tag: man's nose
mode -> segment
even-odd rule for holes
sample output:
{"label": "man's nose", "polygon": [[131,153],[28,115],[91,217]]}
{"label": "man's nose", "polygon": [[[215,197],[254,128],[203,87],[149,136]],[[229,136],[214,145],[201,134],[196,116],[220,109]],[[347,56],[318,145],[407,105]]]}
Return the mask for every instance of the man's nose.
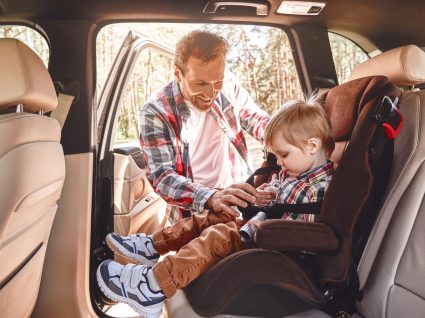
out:
{"label": "man's nose", "polygon": [[212,85],[207,85],[209,86],[205,89],[204,93],[207,97],[211,99],[215,98],[216,92],[216,88],[215,90],[214,84],[210,84]]}

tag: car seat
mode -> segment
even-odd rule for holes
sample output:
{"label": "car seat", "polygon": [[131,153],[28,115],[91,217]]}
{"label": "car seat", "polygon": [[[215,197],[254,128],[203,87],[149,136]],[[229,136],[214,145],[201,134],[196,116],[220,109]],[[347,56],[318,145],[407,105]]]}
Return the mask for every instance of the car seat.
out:
{"label": "car seat", "polygon": [[[400,86],[411,86],[425,81],[425,76],[420,77],[420,73],[425,75],[424,66],[425,64],[421,64],[425,55],[421,50],[414,46],[408,46],[395,51],[390,51],[380,56],[381,60],[388,53],[391,59],[397,63],[384,63],[387,70],[390,68],[390,73],[381,73],[378,69],[377,74],[389,75],[391,80]],[[396,139],[396,149],[394,155],[394,159],[395,163],[390,178],[389,187],[387,190],[387,194],[384,196],[385,200],[383,206],[383,212],[386,207],[386,202],[392,198],[387,195],[397,187],[395,178],[400,175],[399,173],[400,168],[406,160],[412,156],[406,156],[406,153],[400,149],[400,139]],[[410,117],[412,111],[410,107],[404,105],[408,104],[406,98],[406,97],[417,93],[403,92],[401,106],[402,113],[409,115],[409,119],[405,128],[401,130],[400,138],[403,140],[417,134],[417,128]],[[174,313],[182,314],[183,307],[182,304],[185,300],[183,295],[180,293],[170,300],[168,305],[169,309],[169,316],[174,318]],[[362,258],[360,261],[359,269],[364,264],[368,264],[369,268],[373,262],[371,259],[365,260],[366,253],[373,253],[369,252],[371,244],[371,240],[369,240]],[[303,313],[297,314],[297,317],[301,315],[319,317],[328,315],[316,310],[310,310]],[[378,217],[378,221],[372,231],[371,238],[375,237],[379,232],[382,236],[382,230],[377,232],[375,229],[382,222],[381,219],[382,211]],[[366,296],[366,290],[363,290],[365,286],[364,278],[359,270],[360,288],[363,292],[364,296]],[[224,273],[224,267],[219,264],[211,272],[217,272]],[[204,278],[203,284],[208,283],[209,287],[212,275],[208,271],[207,275],[211,277],[207,277],[210,281],[201,276],[201,282]],[[362,304],[367,304],[366,297],[363,297],[363,300],[358,303],[358,310],[362,312],[361,307]],[[190,307],[186,317],[198,317],[193,311],[190,313]],[[273,256],[270,252],[266,255],[281,259],[280,256]],[[375,297],[378,297],[378,290],[373,289]],[[382,315],[367,315],[365,316],[377,317],[384,316]],[[412,61],[420,61],[419,65],[416,63],[409,63]],[[416,144],[415,140],[419,138],[414,138],[410,142]],[[373,59],[369,61],[370,65],[374,63]],[[408,61],[403,57],[410,56]],[[344,149],[345,146],[341,147],[337,147],[337,149]],[[394,209],[394,205],[387,208],[390,209]],[[263,269],[262,273],[267,272],[267,269]],[[371,70],[371,67],[367,67],[366,70]],[[200,306],[208,307],[209,301],[208,304]],[[418,74],[417,69],[422,70]],[[223,262],[229,262],[226,258]],[[385,306],[381,306],[381,310],[383,310]],[[189,289],[189,300],[190,296],[191,291]],[[267,296],[271,294],[270,293],[265,295]],[[303,308],[300,305],[300,310]],[[375,75],[369,73],[368,75]],[[410,75],[415,74],[414,77]],[[414,58],[410,57],[414,55]],[[357,76],[361,78],[361,75]],[[399,80],[403,78],[403,81]],[[397,204],[394,201],[393,204]],[[209,315],[208,311],[206,314]],[[209,293],[210,297],[211,293]]]}
{"label": "car seat", "polygon": [[2,317],[26,317],[30,316],[37,298],[49,235],[57,208],[57,202],[60,196],[65,176],[64,154],[60,143],[61,129],[56,120],[42,114],[53,110],[57,104],[56,92],[49,74],[40,58],[26,45],[15,39],[0,39],[0,190],[0,308]]}

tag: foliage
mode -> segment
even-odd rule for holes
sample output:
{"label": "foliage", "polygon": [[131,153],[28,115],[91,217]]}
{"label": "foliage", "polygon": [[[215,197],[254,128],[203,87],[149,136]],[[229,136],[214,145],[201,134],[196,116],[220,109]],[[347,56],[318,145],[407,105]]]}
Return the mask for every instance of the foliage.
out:
{"label": "foliage", "polygon": [[[97,60],[98,92],[101,87],[123,40],[128,31],[136,32],[173,48],[176,42],[181,36],[194,29],[201,29],[220,34],[227,39],[231,47],[231,51],[228,57],[228,68],[237,75],[243,85],[249,92],[259,106],[272,115],[286,100],[303,98],[288,37],[285,32],[277,28],[263,26],[207,24],[125,23],[109,25],[102,29],[98,36],[97,43]],[[171,57],[165,57],[155,51],[150,50],[141,54],[132,73],[123,101],[119,120],[117,140],[138,137],[138,109],[153,92],[159,89],[172,78],[173,65]],[[339,81],[344,82],[355,65],[368,57],[355,44],[338,35],[330,34],[330,41]]]}
{"label": "foliage", "polygon": [[[180,37],[193,29],[204,29],[221,35],[227,39],[231,47],[231,51],[228,57],[228,68],[237,75],[241,83],[250,93],[259,106],[272,115],[287,99],[303,98],[288,37],[285,32],[277,28],[262,26],[211,24],[146,23],[121,23],[106,26],[98,34],[96,43],[97,65],[97,96],[99,94],[118,51],[128,31],[135,32],[173,48]],[[153,50],[146,50],[140,54],[125,90],[120,111],[116,140],[138,139],[138,118],[139,108],[150,95],[171,80],[173,75],[173,64],[172,57],[163,55]],[[340,83],[345,82],[354,66],[368,58],[366,54],[352,42],[338,35],[330,33],[329,37],[336,71]],[[40,56],[44,63],[48,66],[49,48],[43,36],[35,30],[25,26],[9,25],[2,25],[0,29],[0,37],[11,37],[19,39],[28,45]]]}

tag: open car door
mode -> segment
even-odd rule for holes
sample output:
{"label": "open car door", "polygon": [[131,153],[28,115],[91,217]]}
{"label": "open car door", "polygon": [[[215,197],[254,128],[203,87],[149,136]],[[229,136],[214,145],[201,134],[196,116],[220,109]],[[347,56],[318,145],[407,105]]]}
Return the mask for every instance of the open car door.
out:
{"label": "open car door", "polygon": [[[145,175],[145,165],[139,141],[139,128],[136,124],[137,137],[123,143],[116,143],[118,119],[125,100],[123,97],[135,66],[140,64],[138,59],[142,52],[148,51],[154,58],[157,54],[172,61],[173,50],[150,39],[130,31],[127,35],[118,53],[105,84],[97,110],[97,124],[99,140],[97,159],[97,182],[96,191],[93,236],[93,247],[95,258],[92,264],[93,273],[100,259],[106,256],[112,257],[104,244],[106,234],[114,231],[122,235],[127,235],[138,232],[151,233],[164,226],[167,219],[167,206],[160,196],[154,192]],[[137,105],[132,105],[134,113],[138,116],[139,108],[144,101]],[[147,81],[137,85],[146,85]]]}

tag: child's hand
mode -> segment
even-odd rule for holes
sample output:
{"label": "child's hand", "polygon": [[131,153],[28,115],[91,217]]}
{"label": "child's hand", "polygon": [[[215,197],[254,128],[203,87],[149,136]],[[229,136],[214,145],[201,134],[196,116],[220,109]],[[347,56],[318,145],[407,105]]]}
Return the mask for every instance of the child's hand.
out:
{"label": "child's hand", "polygon": [[276,196],[276,192],[275,192],[269,187],[267,183],[263,184],[257,188],[258,196],[257,194],[255,204],[259,206],[264,206],[269,205],[271,201],[275,199]]}

